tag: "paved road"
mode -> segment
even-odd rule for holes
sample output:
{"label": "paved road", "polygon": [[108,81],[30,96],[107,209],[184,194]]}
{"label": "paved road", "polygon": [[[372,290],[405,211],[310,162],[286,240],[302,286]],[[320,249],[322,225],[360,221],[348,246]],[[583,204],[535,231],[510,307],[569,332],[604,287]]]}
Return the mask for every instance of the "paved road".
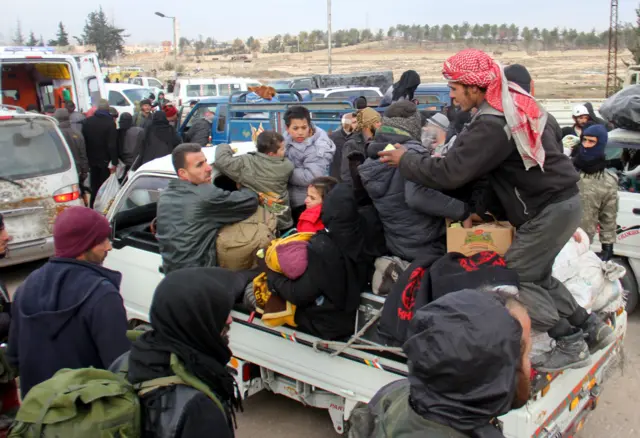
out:
{"label": "paved road", "polygon": [[[630,318],[625,344],[623,369],[615,371],[606,386],[598,408],[589,418],[579,438],[601,438],[605,437],[634,438],[640,435],[640,416],[637,411],[640,404],[640,346],[637,340],[640,339],[640,310]],[[260,393],[244,403],[245,412],[238,415],[239,428],[236,437],[241,438],[252,438],[256,436],[263,438],[322,438],[337,437],[327,412],[323,410],[307,408],[298,403],[284,397],[266,393]],[[40,264],[34,263],[14,268],[0,270],[0,278],[4,279],[12,292],[32,269],[36,269]]]}

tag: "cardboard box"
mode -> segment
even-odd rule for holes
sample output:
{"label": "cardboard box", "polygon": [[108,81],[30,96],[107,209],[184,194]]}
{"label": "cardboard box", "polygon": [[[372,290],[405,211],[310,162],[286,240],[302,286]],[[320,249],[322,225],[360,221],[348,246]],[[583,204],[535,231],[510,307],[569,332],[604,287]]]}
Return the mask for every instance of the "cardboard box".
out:
{"label": "cardboard box", "polygon": [[508,222],[497,222],[478,224],[471,228],[464,228],[460,225],[452,224],[448,222],[446,235],[448,252],[457,252],[461,253],[467,257],[483,251],[494,251],[501,255],[505,254],[511,245],[515,231],[513,226]]}

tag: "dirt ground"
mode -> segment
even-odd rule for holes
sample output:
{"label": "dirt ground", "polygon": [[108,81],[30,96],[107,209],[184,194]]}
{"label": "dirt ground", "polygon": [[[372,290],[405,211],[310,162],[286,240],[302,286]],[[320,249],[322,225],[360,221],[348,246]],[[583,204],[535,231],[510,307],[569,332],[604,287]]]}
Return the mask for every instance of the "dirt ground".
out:
{"label": "dirt ground", "polygon": [[[508,50],[504,47],[483,48],[503,64],[520,63],[529,69],[534,79],[536,95],[541,98],[597,98],[604,97],[606,82],[607,50],[581,50],[528,52],[517,50]],[[459,47],[415,47],[390,46],[386,41],[333,50],[332,73],[348,73],[358,71],[369,71],[392,70],[397,80],[404,70],[415,69],[421,76],[422,82],[443,82],[441,71],[443,61],[457,51]],[[327,50],[308,53],[254,54],[250,62],[237,61],[231,62],[222,57],[214,61],[212,56],[203,56],[198,64],[192,56],[182,56],[177,62],[185,67],[185,76],[212,77],[223,75],[250,77],[262,80],[322,73],[327,73]],[[156,69],[159,79],[173,78],[175,72],[162,70],[166,61],[173,59],[160,54],[129,55],[120,65],[137,65],[147,70]],[[622,59],[626,58],[624,52],[619,58],[618,75],[622,76],[625,69]],[[195,73],[196,67],[203,70]]]}

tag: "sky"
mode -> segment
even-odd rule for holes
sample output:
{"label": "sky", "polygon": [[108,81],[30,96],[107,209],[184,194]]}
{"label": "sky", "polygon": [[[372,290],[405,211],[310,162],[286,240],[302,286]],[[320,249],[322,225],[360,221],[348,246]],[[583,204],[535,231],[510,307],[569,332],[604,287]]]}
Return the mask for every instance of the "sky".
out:
{"label": "sky", "polygon": [[[232,2],[216,0],[156,0],[152,1],[111,0],[102,2],[104,10],[116,25],[126,29],[129,35],[128,44],[158,42],[172,39],[171,21],[154,15],[155,10],[178,18],[181,36],[194,39],[200,35],[222,41],[253,36],[258,38],[288,33],[296,34],[304,30],[327,29],[326,0],[237,0]],[[332,0],[333,30],[348,28],[387,28],[397,24],[460,24],[465,21],[483,24],[514,23],[521,27],[570,27],[584,32],[596,28],[599,32],[609,28],[609,0],[481,0],[458,0],[454,2],[438,0]],[[49,0],[3,0],[0,17],[0,40],[10,41],[16,29],[16,21],[20,19],[25,37],[33,30],[37,37],[43,34],[45,41],[55,36],[58,23],[61,19],[71,36],[81,34],[87,14],[101,6],[99,0],[66,0],[62,3]],[[621,23],[635,21],[635,8],[639,7],[640,0],[619,0],[619,16]]]}

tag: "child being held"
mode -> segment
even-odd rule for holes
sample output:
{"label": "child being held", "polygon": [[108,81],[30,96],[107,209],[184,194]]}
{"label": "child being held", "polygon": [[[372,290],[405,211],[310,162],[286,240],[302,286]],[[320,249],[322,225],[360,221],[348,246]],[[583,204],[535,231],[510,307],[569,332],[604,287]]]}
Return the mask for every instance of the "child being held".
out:
{"label": "child being held", "polygon": [[316,232],[325,229],[325,227],[321,220],[322,204],[325,197],[338,183],[338,180],[332,177],[323,176],[313,179],[307,189],[307,196],[305,200],[306,209],[301,213],[297,226],[297,232]]}

